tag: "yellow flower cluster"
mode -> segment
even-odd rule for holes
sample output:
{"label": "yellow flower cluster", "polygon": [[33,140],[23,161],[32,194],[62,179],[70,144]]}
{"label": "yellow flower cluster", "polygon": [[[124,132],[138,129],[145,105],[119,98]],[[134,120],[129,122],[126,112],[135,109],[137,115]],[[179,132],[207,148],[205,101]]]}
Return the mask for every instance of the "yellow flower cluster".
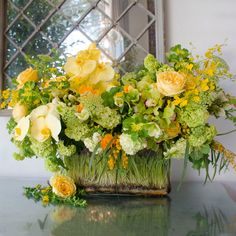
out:
{"label": "yellow flower cluster", "polygon": [[121,146],[119,137],[114,137],[113,139],[111,153],[108,157],[108,166],[109,170],[113,170],[115,166],[118,156],[121,154],[122,167],[125,169],[127,169],[128,165],[128,158],[124,151],[122,151],[122,147]]}
{"label": "yellow flower cluster", "polygon": [[83,50],[78,53],[76,57],[69,57],[64,67],[65,73],[70,77],[69,79],[72,90],[77,93],[80,93],[80,88],[85,85],[94,88],[92,89],[97,89],[100,93],[115,83],[115,71],[108,63],[100,62],[100,58],[101,54],[100,50],[96,48],[96,44],[92,43],[87,50]]}
{"label": "yellow flower cluster", "polygon": [[214,141],[213,146],[214,150],[215,150],[223,154],[224,154],[224,156],[232,166],[235,170],[236,172],[236,162],[235,160],[236,154],[225,148],[222,144],[217,141]]}

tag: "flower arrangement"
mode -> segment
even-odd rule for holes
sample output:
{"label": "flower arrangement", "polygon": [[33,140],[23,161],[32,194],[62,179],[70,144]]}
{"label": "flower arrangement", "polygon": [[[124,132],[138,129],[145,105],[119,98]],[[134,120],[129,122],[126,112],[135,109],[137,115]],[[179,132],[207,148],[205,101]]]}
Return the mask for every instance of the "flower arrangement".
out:
{"label": "flower arrangement", "polygon": [[[106,185],[105,192],[129,192],[130,187],[125,186],[126,180],[133,188],[132,193],[140,193],[137,189],[144,185],[146,195],[148,186],[157,194],[164,194],[159,191],[168,184],[169,161],[174,158],[184,158],[185,168],[187,162],[191,162],[194,169],[199,170],[206,169],[206,179],[213,179],[218,168],[219,172],[230,163],[236,168],[234,160],[235,154],[224,148],[222,144],[216,141],[217,131],[216,127],[208,122],[209,115],[217,117],[223,116],[235,124],[236,120],[234,114],[236,101],[234,97],[225,93],[219,84],[220,79],[232,79],[227,65],[221,57],[221,45],[217,45],[207,51],[203,57],[195,57],[187,50],[178,45],[172,47],[167,55],[168,64],[161,63],[152,55],[147,55],[143,64],[134,71],[127,73],[122,76],[115,72],[111,65],[100,60],[101,53],[95,44],[91,44],[88,49],[80,51],[76,56],[67,57],[66,62],[58,53],[54,52],[54,56],[39,55],[38,58],[27,58],[32,67],[20,73],[14,81],[15,87],[2,92],[1,99],[1,108],[13,107],[12,117],[9,121],[7,127],[12,138],[12,142],[19,148],[19,152],[14,154],[15,159],[20,160],[34,156],[44,158],[47,169],[55,173],[50,182],[50,198],[46,198],[39,188],[27,189],[28,193],[35,191],[43,198],[44,203],[56,197],[64,201],[78,194],[78,187],[84,187],[87,192],[96,190],[103,192]],[[210,164],[216,169],[212,177],[208,172]],[[168,187],[164,193],[168,192]]]}

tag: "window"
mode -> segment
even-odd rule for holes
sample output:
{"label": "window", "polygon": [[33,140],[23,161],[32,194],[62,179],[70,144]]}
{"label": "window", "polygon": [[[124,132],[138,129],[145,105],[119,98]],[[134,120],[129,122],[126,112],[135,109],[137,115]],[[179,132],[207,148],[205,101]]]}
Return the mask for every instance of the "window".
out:
{"label": "window", "polygon": [[111,62],[122,73],[131,70],[135,65],[140,64],[145,56],[149,52],[155,55],[161,60],[163,56],[163,13],[161,0],[5,0],[0,0],[0,21],[1,25],[0,32],[0,72],[1,88],[11,87],[11,79],[27,67],[25,59],[25,55],[34,56],[38,54],[50,54],[51,48],[57,48],[67,54],[74,54],[78,51],[85,48],[93,41],[97,42],[98,47],[102,50],[104,59]]}

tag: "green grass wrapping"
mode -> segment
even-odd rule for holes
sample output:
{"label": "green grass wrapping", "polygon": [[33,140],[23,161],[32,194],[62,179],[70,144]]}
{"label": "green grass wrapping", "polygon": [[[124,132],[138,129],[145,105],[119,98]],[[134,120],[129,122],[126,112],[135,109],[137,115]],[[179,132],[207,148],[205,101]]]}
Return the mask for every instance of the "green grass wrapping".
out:
{"label": "green grass wrapping", "polygon": [[85,153],[80,155],[70,157],[66,159],[66,164],[69,170],[65,173],[69,176],[72,177],[77,184],[81,186],[99,186],[108,187],[121,186],[134,188],[139,187],[146,189],[162,189],[169,185],[169,174],[170,164],[169,160],[164,160],[161,156],[156,153],[150,152],[144,152],[144,153],[137,155],[129,157],[129,164],[127,170],[124,169],[117,164],[114,170],[109,170],[107,164],[107,159],[99,157],[100,156],[91,157],[91,155]]}

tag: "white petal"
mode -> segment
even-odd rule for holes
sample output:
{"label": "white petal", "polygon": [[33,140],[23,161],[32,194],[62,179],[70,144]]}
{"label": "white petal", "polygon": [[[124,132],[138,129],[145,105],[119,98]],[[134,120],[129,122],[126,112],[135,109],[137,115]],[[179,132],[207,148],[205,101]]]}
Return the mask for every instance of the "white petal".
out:
{"label": "white petal", "polygon": [[57,111],[57,104],[53,103],[49,103],[47,104],[48,108],[48,114],[51,114],[55,116],[59,119],[59,117],[60,117],[58,112]]}
{"label": "white petal", "polygon": [[55,116],[51,115],[53,114],[48,114],[45,121],[46,121],[46,124],[48,128],[49,128],[51,132],[51,136],[57,141],[58,141],[58,136],[61,130],[61,123],[59,119]]}
{"label": "white petal", "polygon": [[41,131],[46,128],[47,128],[45,119],[44,117],[40,117],[32,121],[31,134],[32,137],[36,140],[40,142],[44,142],[48,137],[44,135],[43,135]]}
{"label": "white petal", "polygon": [[[17,141],[22,141],[24,139],[28,132],[30,124],[29,118],[28,116],[26,117],[21,118],[16,127],[15,128],[15,134],[14,136]],[[20,130],[20,134],[17,134],[16,130],[18,129]]]}
{"label": "white petal", "polygon": [[30,115],[30,118],[32,121],[38,118],[38,117],[45,116],[48,114],[48,110],[49,110],[47,105],[42,105],[38,107],[33,110]]}

